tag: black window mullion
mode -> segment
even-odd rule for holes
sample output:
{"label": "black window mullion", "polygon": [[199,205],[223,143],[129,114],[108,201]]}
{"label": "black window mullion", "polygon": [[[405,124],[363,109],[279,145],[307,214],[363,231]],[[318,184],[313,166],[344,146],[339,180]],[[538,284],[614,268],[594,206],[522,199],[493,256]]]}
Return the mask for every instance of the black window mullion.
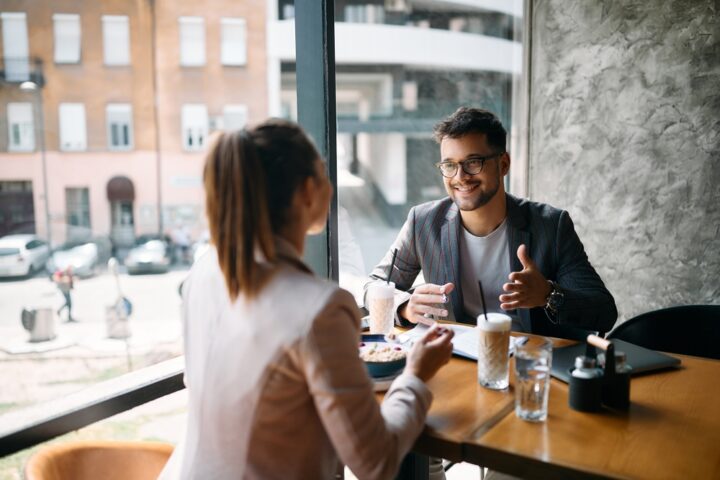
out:
{"label": "black window mullion", "polygon": [[327,228],[324,234],[309,238],[305,250],[305,260],[317,274],[338,281],[338,211],[337,190],[336,124],[335,69],[334,31],[334,0],[295,0],[295,24],[298,122],[314,140],[322,157],[326,160],[329,177],[334,189]]}

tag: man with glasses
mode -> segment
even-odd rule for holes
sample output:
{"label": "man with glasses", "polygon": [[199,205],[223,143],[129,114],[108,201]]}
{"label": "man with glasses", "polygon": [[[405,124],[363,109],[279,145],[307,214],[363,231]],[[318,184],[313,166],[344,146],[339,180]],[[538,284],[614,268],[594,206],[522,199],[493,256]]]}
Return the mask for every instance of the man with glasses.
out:
{"label": "man with glasses", "polygon": [[[478,281],[482,282],[488,312],[502,312],[512,315],[514,330],[567,338],[584,338],[588,331],[608,332],[616,321],[617,311],[613,298],[590,263],[567,212],[547,205],[520,199],[506,193],[503,178],[509,171],[510,157],[506,150],[506,131],[495,115],[488,111],[474,108],[461,108],[434,127],[435,139],[440,144],[441,158],[437,165],[449,197],[414,207],[389,252],[370,274],[373,279],[385,279],[389,271],[393,250],[398,249],[392,278],[397,287],[396,302],[400,319],[415,323],[429,317],[473,323],[482,310]],[[421,271],[426,283],[410,290]]]}

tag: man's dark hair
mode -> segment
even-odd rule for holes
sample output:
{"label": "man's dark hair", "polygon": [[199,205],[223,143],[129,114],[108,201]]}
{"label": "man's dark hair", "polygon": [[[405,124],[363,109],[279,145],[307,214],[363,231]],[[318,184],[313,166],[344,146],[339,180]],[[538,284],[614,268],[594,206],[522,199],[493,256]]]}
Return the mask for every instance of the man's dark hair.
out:
{"label": "man's dark hair", "polygon": [[488,145],[494,148],[499,152],[504,152],[506,148],[506,140],[507,132],[500,121],[495,114],[487,110],[476,108],[460,107],[452,114],[434,126],[434,138],[439,144],[446,137],[456,139],[468,134],[477,133],[485,133]]}

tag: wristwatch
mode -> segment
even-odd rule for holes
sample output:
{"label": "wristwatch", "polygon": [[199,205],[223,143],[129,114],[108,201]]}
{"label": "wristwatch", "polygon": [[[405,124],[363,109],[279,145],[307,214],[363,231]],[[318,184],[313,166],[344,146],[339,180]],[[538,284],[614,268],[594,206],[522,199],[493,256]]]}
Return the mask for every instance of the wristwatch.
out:
{"label": "wristwatch", "polygon": [[544,309],[548,317],[552,322],[557,323],[556,317],[565,300],[564,292],[558,284],[548,279],[551,289],[551,290],[546,299],[546,303]]}

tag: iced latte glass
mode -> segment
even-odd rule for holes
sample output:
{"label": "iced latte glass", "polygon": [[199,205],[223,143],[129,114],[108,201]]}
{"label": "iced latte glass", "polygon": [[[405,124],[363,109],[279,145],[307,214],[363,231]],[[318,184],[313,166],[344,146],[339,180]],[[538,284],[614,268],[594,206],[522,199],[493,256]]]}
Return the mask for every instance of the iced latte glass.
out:
{"label": "iced latte glass", "polygon": [[486,319],[484,314],[479,315],[477,320],[478,340],[478,383],[484,387],[495,390],[501,390],[507,388],[509,384],[509,374],[508,369],[509,361],[508,354],[511,325],[511,317],[498,313],[489,313]]}
{"label": "iced latte glass", "polygon": [[369,315],[369,329],[371,334],[382,334],[386,335],[392,333],[394,325],[394,318],[395,314],[394,301],[395,284],[392,282],[388,283],[384,282],[375,282],[368,287],[367,295]]}

